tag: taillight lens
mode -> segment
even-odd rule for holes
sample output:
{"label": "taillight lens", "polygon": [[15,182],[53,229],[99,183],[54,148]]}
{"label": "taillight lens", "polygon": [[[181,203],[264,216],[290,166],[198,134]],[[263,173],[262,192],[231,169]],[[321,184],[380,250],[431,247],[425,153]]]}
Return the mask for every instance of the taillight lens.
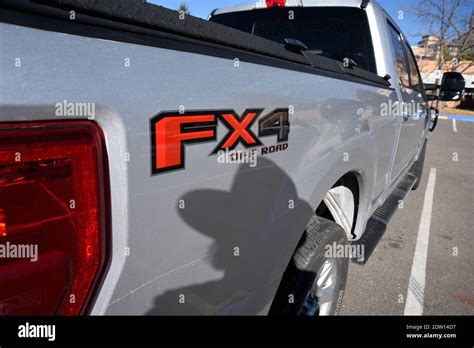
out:
{"label": "taillight lens", "polygon": [[103,135],[97,124],[91,121],[73,121],[71,122],[11,123],[0,124],[0,315],[76,315],[86,313],[107,263],[108,217],[108,182],[107,163]]}

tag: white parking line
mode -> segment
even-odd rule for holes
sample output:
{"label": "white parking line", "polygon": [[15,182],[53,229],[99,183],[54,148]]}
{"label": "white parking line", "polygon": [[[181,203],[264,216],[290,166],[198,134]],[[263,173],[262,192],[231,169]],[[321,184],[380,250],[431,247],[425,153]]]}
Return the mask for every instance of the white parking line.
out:
{"label": "white parking line", "polygon": [[409,282],[406,302],[404,311],[404,315],[422,315],[423,313],[424,292],[426,275],[426,269],[428,248],[432,211],[433,200],[436,176],[436,168],[431,168],[429,175],[427,187],[425,193],[423,207],[418,232],[413,262]]}
{"label": "white parking line", "polygon": [[453,131],[456,132],[457,132],[457,130],[456,119],[451,120],[453,121]]}

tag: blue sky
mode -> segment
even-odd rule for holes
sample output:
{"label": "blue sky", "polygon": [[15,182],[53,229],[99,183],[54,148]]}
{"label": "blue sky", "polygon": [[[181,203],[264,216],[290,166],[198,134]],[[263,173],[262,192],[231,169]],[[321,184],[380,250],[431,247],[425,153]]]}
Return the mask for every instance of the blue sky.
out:
{"label": "blue sky", "polygon": [[[410,10],[411,7],[417,0],[377,0],[379,2],[398,24],[408,38],[411,44],[415,46],[421,37],[421,34],[426,34],[423,24],[419,22]],[[242,3],[251,3],[255,0],[148,0],[148,2],[154,3],[172,9],[177,9],[181,3],[185,2],[188,6],[192,15],[206,19],[210,12],[214,9]],[[399,11],[402,11],[403,19],[399,18]]]}

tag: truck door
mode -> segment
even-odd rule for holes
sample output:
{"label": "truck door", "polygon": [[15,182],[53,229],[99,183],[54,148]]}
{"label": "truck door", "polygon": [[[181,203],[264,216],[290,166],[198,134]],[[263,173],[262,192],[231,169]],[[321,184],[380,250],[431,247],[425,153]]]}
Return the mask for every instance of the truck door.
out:
{"label": "truck door", "polygon": [[396,179],[400,174],[409,164],[411,160],[416,154],[418,147],[421,143],[422,136],[425,128],[427,115],[427,107],[423,97],[424,93],[422,82],[412,52],[400,32],[389,22],[388,28],[395,55],[395,61],[400,97],[398,108],[393,110],[399,117],[401,126],[397,150],[395,156],[392,171],[392,180]]}

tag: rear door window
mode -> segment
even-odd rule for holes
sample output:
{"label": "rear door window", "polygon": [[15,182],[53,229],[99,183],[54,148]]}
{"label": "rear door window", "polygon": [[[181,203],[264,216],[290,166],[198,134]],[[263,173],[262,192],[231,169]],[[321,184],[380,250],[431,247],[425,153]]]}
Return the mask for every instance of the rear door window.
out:
{"label": "rear door window", "polygon": [[422,79],[419,73],[419,71],[416,63],[415,58],[411,50],[406,41],[405,42],[405,48],[407,53],[410,71],[410,84],[411,88],[423,94],[423,90]]}
{"label": "rear door window", "polygon": [[294,7],[292,8],[276,8],[218,14],[210,18],[210,20],[243,31],[281,43],[287,38],[297,39],[306,45],[311,53],[334,59],[342,62],[346,58],[354,60],[360,68],[376,73],[374,54],[366,12],[358,8],[340,7]]}
{"label": "rear door window", "polygon": [[388,28],[389,26],[389,32],[391,40],[395,55],[395,63],[397,71],[398,79],[401,85],[405,87],[410,88],[410,75],[405,53],[401,39],[400,33],[389,23]]}

